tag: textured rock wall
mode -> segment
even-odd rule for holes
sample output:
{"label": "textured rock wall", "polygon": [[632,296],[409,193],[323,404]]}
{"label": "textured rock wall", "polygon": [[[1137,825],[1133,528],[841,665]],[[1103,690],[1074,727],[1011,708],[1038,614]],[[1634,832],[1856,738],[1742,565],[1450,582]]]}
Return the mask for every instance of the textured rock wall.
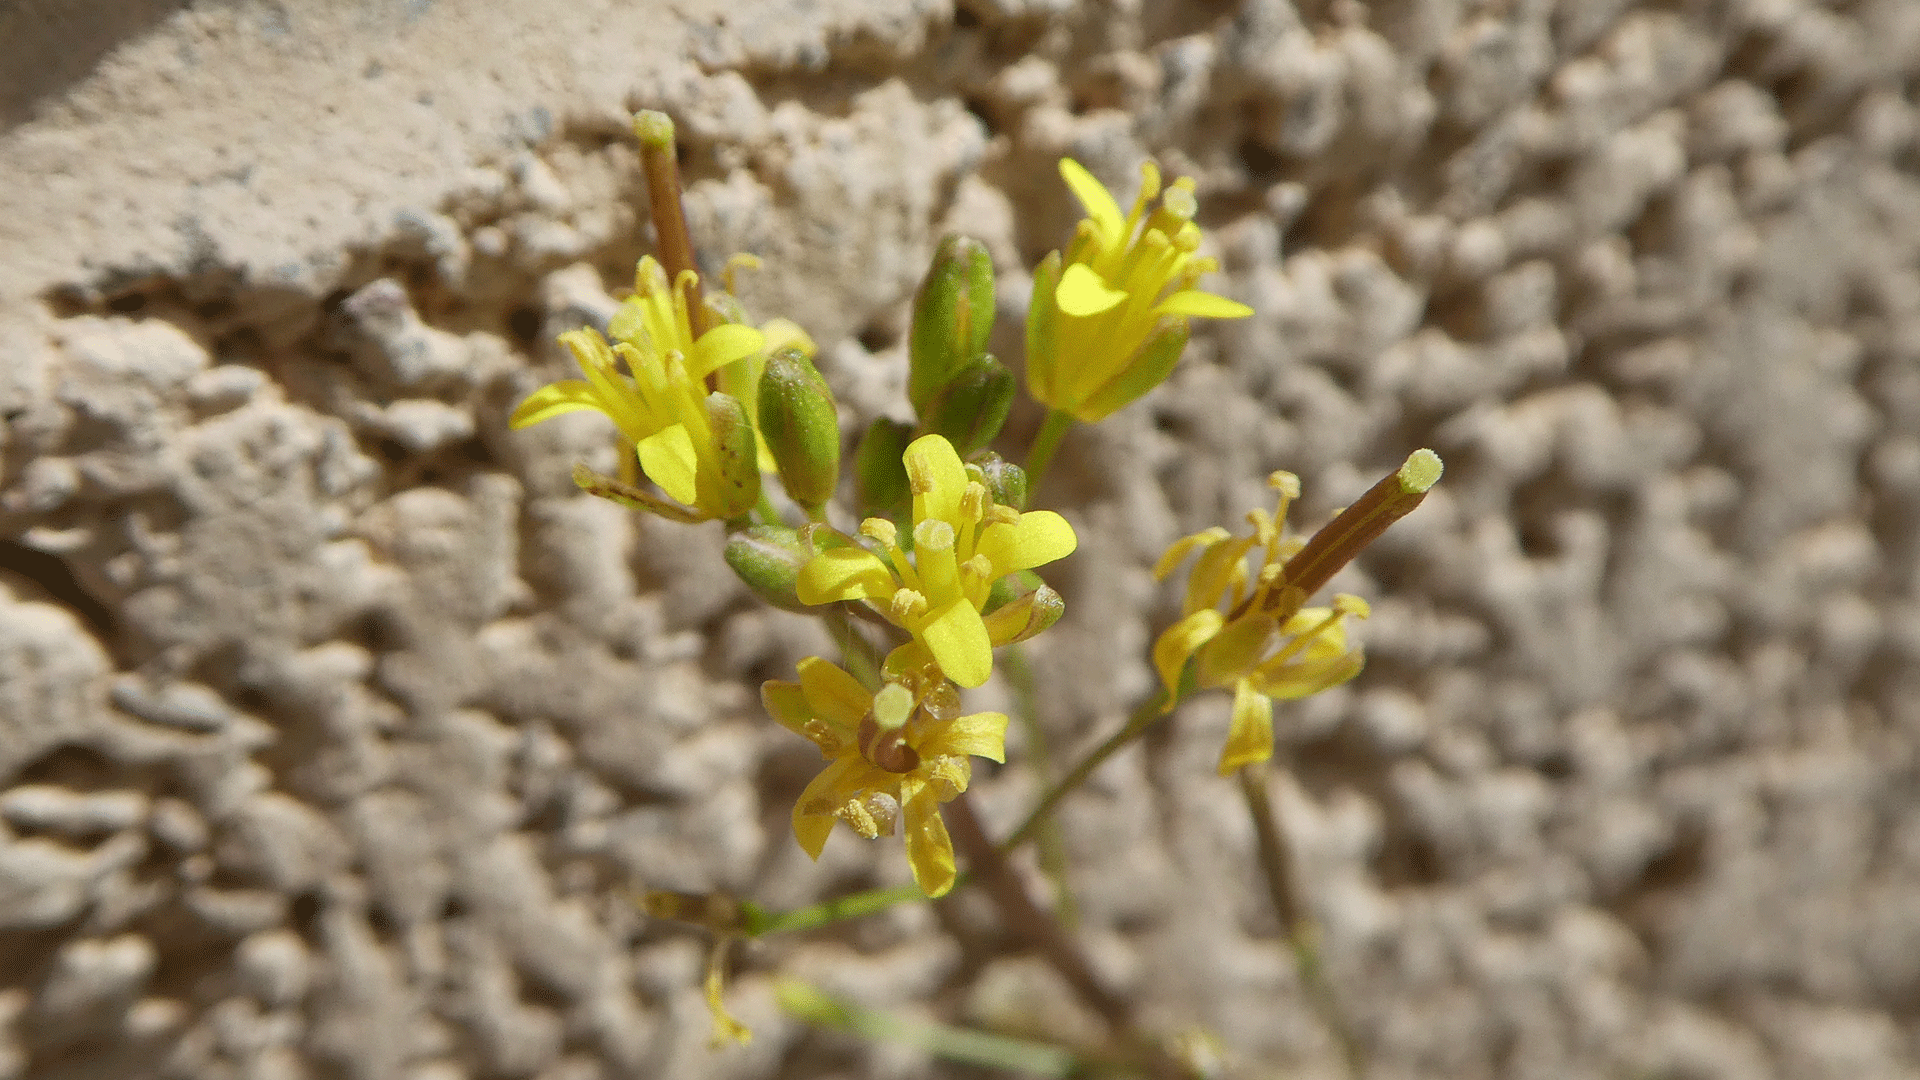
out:
{"label": "textured rock wall", "polygon": [[[511,1077],[921,1075],[913,1055],[808,1034],[773,1011],[768,976],[790,971],[874,1003],[988,1022],[1050,1008],[1063,993],[966,900],[746,949],[733,995],[759,1036],[749,1049],[709,1054],[698,937],[637,915],[628,888],[727,889],[777,908],[905,876],[897,847],[836,836],[817,867],[786,836],[786,815],[816,755],[762,718],[752,687],[825,643],[809,621],[755,607],[716,557],[717,531],[642,520],[574,493],[568,464],[612,459],[593,417],[508,434],[511,403],[566,368],[552,335],[603,318],[649,240],[626,110],[655,106],[679,118],[695,233],[714,267],[736,250],[767,260],[739,284],[752,310],[810,328],[850,419],[902,411],[904,302],[940,231],[960,226],[988,242],[1003,273],[1003,356],[1016,356],[1025,271],[1073,222],[1053,161],[1069,153],[1124,190],[1143,156],[1195,177],[1228,292],[1259,314],[1203,331],[1168,387],[1098,428],[1074,432],[1044,493],[1084,538],[1058,577],[1070,614],[1035,650],[1056,755],[1104,735],[1152,680],[1141,650],[1174,610],[1145,569],[1167,540],[1261,504],[1269,469],[1300,472],[1313,521],[1422,444],[1450,462],[1439,492],[1340,582],[1375,599],[1368,671],[1351,686],[1281,713],[1290,771],[1280,798],[1332,976],[1382,1077],[1914,1077],[1920,1064],[1920,82],[1920,7],[1907,0],[1414,0],[1150,4],[1083,0],[564,5],[241,0],[143,8],[87,73],[50,66],[0,142],[0,1077]],[[1212,774],[1226,702],[1206,699],[1101,772],[1064,818],[1083,935],[1158,1029],[1211,1028],[1246,1075],[1338,1076],[1337,1049],[1311,1018],[1259,886],[1236,793]],[[1041,782],[1017,752],[977,788],[998,823],[1019,815]],[[0,18],[63,41],[50,7],[18,4]]]}

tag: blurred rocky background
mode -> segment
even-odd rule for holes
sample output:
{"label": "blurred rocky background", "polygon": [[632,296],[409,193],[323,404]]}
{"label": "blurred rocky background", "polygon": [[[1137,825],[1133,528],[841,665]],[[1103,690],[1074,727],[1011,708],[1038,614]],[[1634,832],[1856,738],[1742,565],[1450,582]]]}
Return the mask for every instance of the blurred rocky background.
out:
{"label": "blurred rocky background", "polygon": [[[703,259],[757,253],[739,288],[756,317],[790,316],[812,331],[850,423],[903,412],[905,302],[943,230],[983,238],[1002,272],[1000,355],[1016,358],[1027,271],[1078,216],[1054,169],[1071,154],[1127,196],[1143,157],[1196,177],[1225,292],[1259,314],[1203,330],[1169,385],[1099,428],[1075,431],[1040,496],[1079,528],[1083,548],[1054,575],[1069,615],[1033,649],[1056,759],[1101,738],[1152,683],[1142,651],[1178,603],[1146,570],[1166,541],[1265,503],[1269,469],[1301,473],[1309,527],[1423,444],[1449,461],[1441,489],[1337,584],[1374,599],[1369,670],[1348,688],[1282,711],[1281,807],[1332,979],[1381,1078],[1843,1079],[1920,1076],[1920,6],[1908,0],[915,0],[584,2],[205,0],[188,4],[25,0],[0,7],[0,1078],[410,1079],[979,1075],[801,1027],[774,1009],[771,978],[792,973],[874,1006],[988,1026],[1076,1024],[1066,990],[968,897],[742,949],[731,996],[758,1036],[748,1049],[709,1052],[700,935],[638,914],[633,889],[726,890],[776,908],[906,877],[897,843],[836,836],[816,866],[790,841],[786,817],[818,754],[762,717],[754,686],[826,644],[811,622],[756,606],[718,558],[719,531],[646,520],[575,493],[569,463],[612,464],[606,425],[589,415],[509,434],[511,404],[569,367],[552,336],[604,318],[650,240],[628,110],[672,112]],[[1062,819],[1081,937],[1155,1030],[1215,1032],[1232,1076],[1340,1077],[1339,1049],[1313,1018],[1262,890],[1238,793],[1212,773],[1227,707],[1216,694],[1104,768]],[[1043,781],[1023,747],[975,785],[996,828],[1022,815]],[[1022,448],[1038,417],[1019,413],[1004,445]]]}

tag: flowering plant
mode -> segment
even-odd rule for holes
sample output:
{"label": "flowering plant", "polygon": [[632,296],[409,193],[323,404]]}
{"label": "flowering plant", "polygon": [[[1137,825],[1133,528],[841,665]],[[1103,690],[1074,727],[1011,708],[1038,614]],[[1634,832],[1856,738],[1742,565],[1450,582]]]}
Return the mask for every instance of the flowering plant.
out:
{"label": "flowering plant", "polygon": [[[1192,558],[1181,614],[1156,639],[1151,658],[1162,687],[1122,727],[1049,788],[1023,824],[994,843],[968,803],[976,758],[1005,763],[1012,716],[964,706],[965,695],[995,678],[997,649],[1030,744],[1040,740],[1030,704],[1037,690],[1019,648],[1061,618],[1064,600],[1034,572],[1074,554],[1080,537],[1063,514],[1026,505],[1072,423],[1096,423],[1151,391],[1173,371],[1192,331],[1190,319],[1245,319],[1252,309],[1197,286],[1216,266],[1197,222],[1197,183],[1184,176],[1165,186],[1149,162],[1129,213],[1082,165],[1064,158],[1059,173],[1086,211],[1068,244],[1038,265],[1026,323],[1026,388],[1048,413],[1019,463],[993,451],[1017,390],[1014,374],[986,351],[995,317],[995,271],[984,247],[961,236],[943,240],[915,297],[906,387],[915,422],[874,419],[853,446],[853,483],[843,485],[841,411],[804,330],[778,318],[755,330],[730,292],[705,295],[680,207],[671,122],[657,113],[636,117],[661,255],[640,259],[633,290],[602,333],[583,328],[560,335],[584,375],[536,389],[511,414],[515,429],[580,410],[610,419],[621,445],[619,475],[574,469],[585,492],[681,522],[725,521],[725,560],[757,595],[785,609],[820,616],[843,655],[802,659],[793,680],[766,680],[760,697],[773,721],[817,747],[826,763],[792,805],[791,830],[800,848],[817,860],[838,823],[868,841],[902,830],[912,884],[774,914],[725,894],[645,893],[648,913],[703,925],[716,937],[705,983],[719,1038],[745,1040],[749,1032],[723,1009],[727,948],[733,941],[817,925],[918,897],[939,898],[972,878],[1114,1029],[1116,1051],[1157,1074],[1195,1072],[1135,1032],[1130,1008],[1090,968],[1068,930],[1041,908],[1005,860],[1010,850],[1047,828],[1052,810],[1103,761],[1200,690],[1231,688],[1234,703],[1219,772],[1238,778],[1262,838],[1275,834],[1263,777],[1275,743],[1273,703],[1315,694],[1353,678],[1364,662],[1349,626],[1368,612],[1364,600],[1341,593],[1324,606],[1306,606],[1344,564],[1420,501],[1441,475],[1440,459],[1424,449],[1307,539],[1283,531],[1299,479],[1276,471],[1277,508],[1251,511],[1245,536],[1213,525],[1173,542],[1154,571],[1163,580]],[[1308,929],[1298,923],[1274,842],[1259,847],[1284,923],[1306,958]],[[796,1012],[819,1014],[817,992],[786,993]],[[787,509],[769,496],[776,476]]]}

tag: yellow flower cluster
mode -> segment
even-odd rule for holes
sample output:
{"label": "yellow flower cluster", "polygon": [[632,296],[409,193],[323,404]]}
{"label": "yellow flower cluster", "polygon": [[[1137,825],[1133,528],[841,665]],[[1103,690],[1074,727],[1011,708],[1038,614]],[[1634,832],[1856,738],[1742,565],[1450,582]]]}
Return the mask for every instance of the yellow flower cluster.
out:
{"label": "yellow flower cluster", "polygon": [[1200,277],[1218,268],[1213,259],[1196,255],[1203,232],[1192,219],[1197,210],[1193,180],[1182,176],[1162,193],[1160,171],[1150,162],[1143,164],[1141,189],[1129,213],[1123,216],[1113,195],[1076,161],[1061,159],[1060,174],[1087,212],[1064,256],[1054,251],[1037,269],[1028,320],[1027,363],[1029,390],[1040,403],[1087,423],[1098,422],[1166,379],[1188,341],[1187,317],[1240,318],[1253,313],[1246,305],[1193,288]]}
{"label": "yellow flower cluster", "polygon": [[758,455],[750,419],[736,397],[708,392],[708,376],[762,354],[766,340],[761,331],[743,325],[721,324],[694,338],[688,296],[698,277],[688,270],[671,287],[660,264],[649,255],[638,264],[634,295],[624,302],[608,326],[613,345],[590,327],[564,333],[559,339],[573,354],[586,379],[557,381],[534,392],[514,410],[509,422],[515,430],[573,411],[592,410],[608,416],[635,451],[640,469],[672,499],[693,510],[692,518],[734,518],[752,506],[758,496]]}
{"label": "yellow flower cluster", "polygon": [[767,711],[784,726],[815,743],[830,763],[804,790],[792,812],[793,831],[802,848],[817,860],[835,821],[843,821],[866,839],[891,834],[897,819],[904,827],[907,856],[917,884],[930,898],[946,894],[957,876],[952,843],[938,808],[968,788],[972,755],[1002,762],[1008,717],[994,711],[961,716],[959,695],[920,645],[910,643],[893,652],[886,664],[886,680],[877,692],[870,692],[845,670],[817,656],[800,662],[798,682],[768,681],[761,689]]}
{"label": "yellow flower cluster", "polygon": [[[1302,608],[1305,592],[1286,577],[1287,562],[1305,547],[1300,539],[1283,537],[1282,528],[1289,503],[1300,495],[1297,476],[1277,471],[1268,478],[1279,499],[1272,515],[1257,507],[1246,516],[1253,532],[1238,538],[1218,526],[1184,537],[1170,546],[1156,565],[1155,575],[1163,580],[1191,555],[1199,554],[1189,577],[1182,618],[1158,637],[1153,650],[1154,663],[1169,694],[1169,706],[1179,698],[1183,674],[1194,661],[1194,685],[1199,688],[1234,687],[1230,732],[1218,766],[1222,776],[1270,758],[1273,750],[1272,699],[1292,700],[1326,690],[1357,675],[1364,663],[1362,650],[1348,640],[1344,620],[1368,615],[1366,601],[1346,594],[1336,595],[1331,607]],[[1248,554],[1257,556],[1250,572]]]}
{"label": "yellow flower cluster", "polygon": [[1026,619],[983,617],[993,583],[1008,574],[1044,565],[1074,552],[1078,541],[1069,523],[1052,511],[1021,512],[995,503],[985,482],[970,473],[946,438],[929,434],[909,444],[904,457],[912,498],[913,524],[909,552],[893,523],[881,518],[866,518],[860,530],[880,551],[852,545],[821,552],[800,571],[798,597],[808,605],[860,600],[921,643],[947,677],[964,688],[982,686],[992,671],[992,648],[1018,639],[1028,625]]}

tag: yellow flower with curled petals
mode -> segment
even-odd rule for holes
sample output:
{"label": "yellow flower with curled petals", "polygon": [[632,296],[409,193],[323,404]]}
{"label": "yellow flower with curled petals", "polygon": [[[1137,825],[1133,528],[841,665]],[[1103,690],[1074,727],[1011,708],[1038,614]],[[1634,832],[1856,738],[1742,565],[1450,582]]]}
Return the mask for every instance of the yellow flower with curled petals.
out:
{"label": "yellow flower with curled petals", "polygon": [[1194,661],[1194,685],[1199,688],[1233,687],[1234,695],[1229,733],[1219,764],[1221,776],[1270,758],[1273,750],[1272,701],[1302,698],[1351,679],[1363,667],[1363,652],[1346,634],[1346,618],[1365,618],[1369,609],[1362,599],[1341,593],[1329,607],[1303,608],[1303,589],[1287,580],[1286,563],[1305,546],[1301,540],[1283,536],[1282,528],[1289,503],[1299,495],[1299,480],[1291,473],[1275,472],[1268,482],[1280,494],[1273,514],[1257,508],[1247,515],[1253,532],[1237,538],[1219,526],[1181,538],[1168,548],[1154,569],[1162,581],[1191,555],[1199,555],[1189,576],[1182,618],[1160,635],[1153,648],[1154,664],[1169,692],[1169,710],[1179,695],[1184,671]]}
{"label": "yellow flower with curled petals", "polygon": [[1193,288],[1200,276],[1218,269],[1215,259],[1196,255],[1203,232],[1192,220],[1197,210],[1193,180],[1184,176],[1162,191],[1159,171],[1151,161],[1142,165],[1142,186],[1130,212],[1123,216],[1112,194],[1076,161],[1061,159],[1060,174],[1087,212],[1064,256],[1054,251],[1036,270],[1027,331],[1027,367],[1030,393],[1051,409],[1089,423],[1099,421],[1165,380],[1185,347],[1189,317],[1238,318],[1253,314],[1246,305]]}
{"label": "yellow flower with curled petals", "polygon": [[970,472],[946,438],[929,434],[909,444],[903,456],[912,496],[911,553],[904,549],[894,523],[877,517],[862,522],[861,531],[880,551],[852,545],[815,554],[800,571],[796,591],[801,602],[812,605],[861,600],[922,644],[950,680],[968,689],[983,684],[992,672],[992,647],[1019,640],[1029,624],[1025,619],[983,617],[992,583],[1008,574],[1044,565],[1072,553],[1078,544],[1072,526],[1052,511],[1020,512],[1009,506],[995,504],[984,479]]}
{"label": "yellow flower with curled petals", "polygon": [[851,674],[823,658],[811,657],[798,664],[799,682],[768,681],[761,693],[768,712],[781,724],[817,744],[829,764],[804,790],[792,812],[793,835],[809,856],[817,860],[837,820],[869,840],[892,833],[896,822],[903,826],[907,854],[917,886],[930,898],[944,895],[956,881],[954,850],[938,807],[963,792],[970,782],[972,755],[1002,763],[1008,716],[993,711],[960,716],[960,695],[918,644],[908,643],[887,659],[886,680],[877,693],[869,693]]}
{"label": "yellow flower with curled petals", "polygon": [[568,412],[591,410],[608,416],[633,448],[641,471],[675,501],[694,510],[692,517],[733,518],[752,506],[758,495],[757,449],[744,465],[736,459],[752,448],[751,423],[739,402],[728,394],[708,392],[707,377],[762,353],[763,333],[745,325],[721,324],[694,339],[688,304],[688,289],[697,278],[690,271],[670,287],[663,269],[650,255],[638,263],[635,294],[623,302],[609,324],[610,343],[591,327],[564,333],[559,340],[572,352],[585,378],[558,381],[534,392],[511,414],[510,428],[522,428]]}

